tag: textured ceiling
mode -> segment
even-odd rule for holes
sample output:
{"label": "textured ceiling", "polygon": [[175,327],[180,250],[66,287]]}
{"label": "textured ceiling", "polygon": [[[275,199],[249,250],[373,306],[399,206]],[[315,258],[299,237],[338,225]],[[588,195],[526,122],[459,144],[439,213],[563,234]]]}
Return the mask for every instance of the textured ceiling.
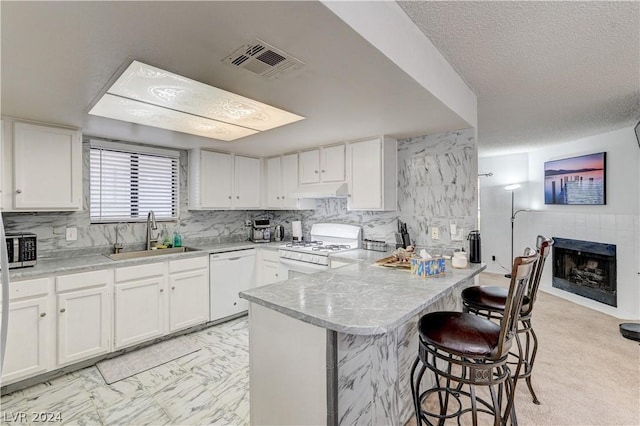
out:
{"label": "textured ceiling", "polygon": [[398,3],[421,30],[434,44],[478,96],[478,140],[480,156],[486,156],[522,152],[635,124],[640,118],[640,2],[578,2],[516,2],[414,1]]}

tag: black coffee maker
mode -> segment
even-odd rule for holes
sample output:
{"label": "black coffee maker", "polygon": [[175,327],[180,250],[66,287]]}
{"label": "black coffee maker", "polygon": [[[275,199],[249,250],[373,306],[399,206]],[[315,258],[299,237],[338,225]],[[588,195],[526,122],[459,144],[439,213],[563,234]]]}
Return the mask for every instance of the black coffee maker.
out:
{"label": "black coffee maker", "polygon": [[481,263],[481,240],[479,230],[474,230],[469,233],[467,239],[469,242],[469,263]]}

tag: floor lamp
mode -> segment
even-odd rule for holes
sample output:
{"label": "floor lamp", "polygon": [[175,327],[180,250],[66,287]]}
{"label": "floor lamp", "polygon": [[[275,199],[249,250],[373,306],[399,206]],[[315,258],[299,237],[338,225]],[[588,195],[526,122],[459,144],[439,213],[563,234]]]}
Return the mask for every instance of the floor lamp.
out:
{"label": "floor lamp", "polygon": [[509,273],[505,274],[505,278],[511,278],[511,270],[513,269],[514,253],[514,228],[515,218],[518,213],[524,211],[529,211],[529,209],[523,209],[515,210],[515,202],[514,204],[515,196],[515,191],[521,188],[521,184],[510,184],[512,185],[507,185],[504,189],[511,192],[511,259]]}

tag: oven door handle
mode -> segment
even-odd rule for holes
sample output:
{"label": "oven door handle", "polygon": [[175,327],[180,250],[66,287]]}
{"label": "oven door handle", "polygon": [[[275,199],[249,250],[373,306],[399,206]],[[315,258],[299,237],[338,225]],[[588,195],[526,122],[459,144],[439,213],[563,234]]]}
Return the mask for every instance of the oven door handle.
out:
{"label": "oven door handle", "polygon": [[289,260],[289,259],[280,258],[280,263],[289,269],[295,271],[303,273],[312,273],[322,271],[326,271],[330,269],[327,265],[321,265],[304,262],[298,261]]}

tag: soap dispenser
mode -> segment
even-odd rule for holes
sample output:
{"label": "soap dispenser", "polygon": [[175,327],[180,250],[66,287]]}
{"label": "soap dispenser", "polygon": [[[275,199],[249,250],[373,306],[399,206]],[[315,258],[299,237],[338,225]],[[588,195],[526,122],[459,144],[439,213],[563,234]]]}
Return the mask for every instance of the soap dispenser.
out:
{"label": "soap dispenser", "polygon": [[182,236],[179,232],[178,228],[176,227],[175,231],[174,229],[173,243],[174,247],[182,247]]}

